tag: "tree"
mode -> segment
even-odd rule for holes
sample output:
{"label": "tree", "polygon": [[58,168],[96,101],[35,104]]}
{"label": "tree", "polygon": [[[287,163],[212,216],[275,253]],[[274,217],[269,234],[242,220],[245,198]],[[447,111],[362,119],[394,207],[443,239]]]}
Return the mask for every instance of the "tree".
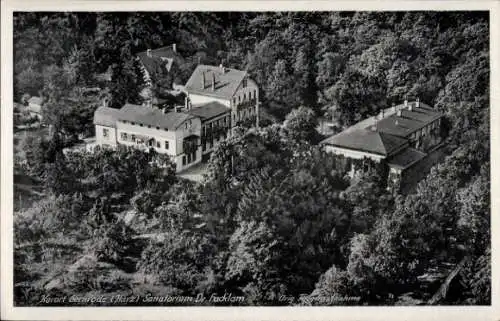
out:
{"label": "tree", "polygon": [[365,75],[349,68],[331,90],[329,94],[337,105],[338,118],[341,124],[346,125],[350,125],[362,119],[366,118],[379,112],[379,109],[387,107],[385,94],[386,90],[384,81],[373,76]]}
{"label": "tree", "polygon": [[266,98],[270,103],[270,110],[278,116],[281,117],[285,116],[291,108],[295,107],[297,103],[297,93],[294,91],[293,78],[287,69],[286,60],[278,59],[275,65],[267,87],[265,92]]}
{"label": "tree", "polygon": [[294,109],[287,115],[283,124],[283,127],[286,132],[286,135],[291,139],[298,142],[304,141],[314,143],[318,142],[320,137],[316,129],[317,125],[317,120],[312,109],[305,107],[299,107],[298,109]]}

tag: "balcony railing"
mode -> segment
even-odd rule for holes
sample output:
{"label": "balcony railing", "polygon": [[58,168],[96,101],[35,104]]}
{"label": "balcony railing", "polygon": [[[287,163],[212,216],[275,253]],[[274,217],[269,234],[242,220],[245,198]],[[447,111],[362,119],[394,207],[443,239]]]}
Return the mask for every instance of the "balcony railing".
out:
{"label": "balcony railing", "polygon": [[249,99],[251,100],[244,101],[236,105],[236,109],[239,111],[240,110],[248,107],[252,107],[256,105],[257,104],[257,100],[255,99]]}

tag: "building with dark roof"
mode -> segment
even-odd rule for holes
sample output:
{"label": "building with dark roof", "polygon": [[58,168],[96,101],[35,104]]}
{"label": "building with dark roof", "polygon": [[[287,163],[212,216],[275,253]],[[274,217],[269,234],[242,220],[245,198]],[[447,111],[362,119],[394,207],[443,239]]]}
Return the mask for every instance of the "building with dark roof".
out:
{"label": "building with dark roof", "polygon": [[171,111],[163,110],[144,105],[125,104],[121,109],[116,109],[102,106],[97,109],[94,115],[94,120],[96,135],[96,144],[103,146],[115,147],[119,145],[132,146],[144,149],[154,148],[158,153],[170,155],[176,165],[177,171],[181,171],[200,162],[201,158],[200,138],[201,134],[201,117],[192,114],[175,110]]}
{"label": "building with dark roof", "polygon": [[[143,73],[144,80],[147,89],[152,90],[154,84],[165,84],[170,88],[165,88],[165,90],[181,85],[180,80],[177,74],[180,66],[182,66],[186,61],[182,55],[178,52],[176,44],[172,44],[171,46],[167,46],[155,49],[148,49],[137,54],[137,59],[140,63],[141,69]],[[153,97],[155,97],[157,93],[153,93]]]}
{"label": "building with dark roof", "polygon": [[[402,174],[426,158],[429,152],[436,148],[442,141],[441,124],[443,114],[429,106],[418,101],[411,102],[405,101],[403,104],[386,109],[378,115],[362,121],[333,136],[327,138],[320,143],[327,152],[345,156],[350,159],[362,160],[369,159],[378,163],[383,163],[389,167],[389,180],[394,182],[400,180]],[[356,172],[356,168],[351,167],[351,176]]]}
{"label": "building with dark roof", "polygon": [[[216,144],[225,139],[232,133],[232,129],[245,121],[258,125],[258,87],[248,76],[246,72],[221,66],[198,65],[185,86],[186,97],[184,106],[178,106],[172,109],[160,109],[153,107],[150,102],[142,106],[126,104],[120,109],[114,109],[104,106],[97,109],[94,116],[94,122],[96,129],[96,143],[100,145],[108,145],[112,147],[119,144],[147,148],[154,148],[160,153],[171,155],[176,162],[178,171],[188,168],[203,159],[208,159]],[[155,63],[151,59],[155,57],[164,57],[173,51],[169,49],[162,48],[139,55],[146,65]],[[162,61],[168,63],[168,59]]]}
{"label": "building with dark roof", "polygon": [[232,124],[237,124],[245,120],[253,118],[258,122],[258,111],[259,89],[256,83],[248,76],[247,72],[223,66],[198,65],[187,82],[184,88],[188,99],[193,108],[206,103],[215,101],[231,109]]}
{"label": "building with dark roof", "polygon": [[[203,119],[202,130],[202,147],[203,153],[207,158],[217,141],[218,132],[224,132],[225,128],[231,128],[245,123],[258,127],[259,117],[259,89],[256,83],[251,79],[246,71],[226,67],[222,65],[217,66],[199,64],[192,74],[184,87],[186,95],[186,108],[191,113],[199,115]],[[218,117],[213,117],[213,113],[220,113]]]}

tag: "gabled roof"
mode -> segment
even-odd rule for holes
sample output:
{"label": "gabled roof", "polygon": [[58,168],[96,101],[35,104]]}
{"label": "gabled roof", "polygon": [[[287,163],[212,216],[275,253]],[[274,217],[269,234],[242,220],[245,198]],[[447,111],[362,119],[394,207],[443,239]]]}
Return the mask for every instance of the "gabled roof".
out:
{"label": "gabled roof", "polygon": [[[185,85],[185,89],[188,93],[192,93],[221,98],[230,99],[234,94],[247,73],[244,71],[225,67],[223,68],[215,66],[205,65],[198,65]],[[215,77],[215,90],[213,90],[212,85],[214,75]],[[205,86],[203,89],[203,75],[205,75]]]}
{"label": "gabled roof", "polygon": [[28,101],[28,103],[41,105],[43,102],[43,98],[36,96],[31,97]]}
{"label": "gabled roof", "polygon": [[121,108],[118,116],[118,120],[127,121],[154,127],[166,128],[170,130],[174,130],[184,122],[189,119],[196,118],[196,116],[181,112],[173,112],[163,113],[163,111],[156,108],[130,104],[126,104]]}
{"label": "gabled roof", "polygon": [[166,46],[157,49],[151,50],[149,56],[147,51],[144,51],[137,54],[138,58],[150,75],[160,68],[165,70],[170,71],[172,65],[175,59],[179,64],[183,64],[184,58],[176,51],[174,51],[172,46]]}
{"label": "gabled roof", "polygon": [[207,120],[218,116],[226,113],[230,112],[231,109],[224,105],[218,102],[210,102],[205,104],[197,106],[193,106],[191,110],[190,110],[186,112],[199,117],[203,120]]}
{"label": "gabled roof", "polygon": [[94,123],[95,125],[99,125],[116,128],[116,122],[120,113],[120,110],[118,109],[108,107],[100,106],[102,107],[98,107],[94,114]]}
{"label": "gabled roof", "polygon": [[443,114],[425,104],[421,103],[419,107],[415,107],[415,102],[409,103],[413,109],[401,108],[401,116],[398,116],[397,113],[391,115],[377,122],[377,130],[386,133],[402,137],[407,137],[419,129],[442,117]]}
{"label": "gabled roof", "polygon": [[336,135],[330,137],[322,141],[321,144],[329,145],[353,150],[357,150],[383,156],[390,156],[394,152],[398,150],[402,147],[407,144],[407,140],[399,137],[384,133],[371,130],[358,129],[348,132],[342,132]]}

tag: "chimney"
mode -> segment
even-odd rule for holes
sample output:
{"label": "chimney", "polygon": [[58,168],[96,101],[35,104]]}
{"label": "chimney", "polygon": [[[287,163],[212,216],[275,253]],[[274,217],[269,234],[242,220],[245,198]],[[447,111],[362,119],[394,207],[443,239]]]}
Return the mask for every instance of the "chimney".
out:
{"label": "chimney", "polygon": [[148,57],[152,57],[151,49],[147,49],[147,55]]}
{"label": "chimney", "polygon": [[109,99],[105,98],[103,100],[103,107],[108,107],[108,100]]}
{"label": "chimney", "polygon": [[397,126],[399,125],[399,121],[397,119],[395,122],[396,127]]}
{"label": "chimney", "polygon": [[407,107],[408,105],[408,101],[406,98],[404,101],[404,107]]}
{"label": "chimney", "polygon": [[215,91],[215,81],[216,83],[215,76],[215,72],[212,72],[212,91]]}
{"label": "chimney", "polygon": [[402,111],[400,110],[397,111],[397,116],[400,117],[402,116]]}
{"label": "chimney", "polygon": [[411,111],[413,110],[413,105],[410,103],[408,107],[408,110]]}
{"label": "chimney", "polygon": [[415,108],[416,107],[420,107],[420,102],[418,97],[416,100]]}
{"label": "chimney", "polygon": [[172,46],[173,51],[176,52],[177,52],[177,49],[176,44],[175,42]]}
{"label": "chimney", "polygon": [[205,89],[206,85],[205,71],[203,71],[202,74],[202,89]]}

